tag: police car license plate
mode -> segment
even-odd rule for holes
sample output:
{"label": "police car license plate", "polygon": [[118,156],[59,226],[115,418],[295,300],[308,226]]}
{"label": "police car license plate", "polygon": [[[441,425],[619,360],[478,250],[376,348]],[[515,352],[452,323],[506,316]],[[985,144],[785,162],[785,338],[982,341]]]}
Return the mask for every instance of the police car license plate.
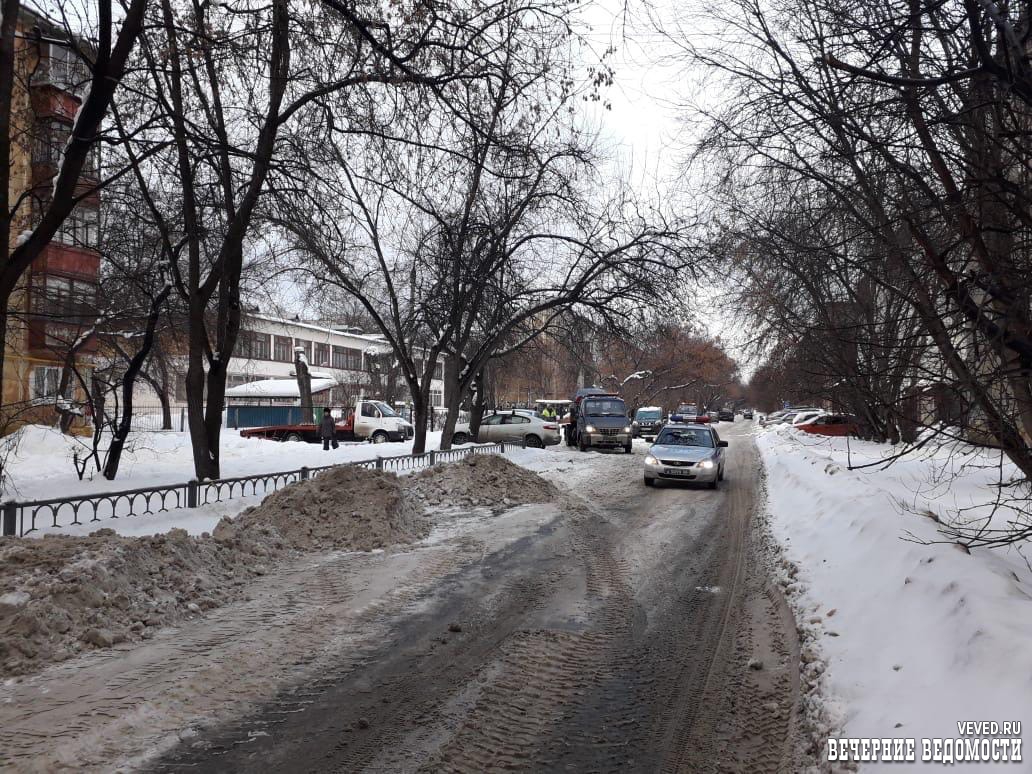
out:
{"label": "police car license plate", "polygon": [[664,468],[664,474],[670,476],[688,476],[692,475],[691,469],[685,468]]}

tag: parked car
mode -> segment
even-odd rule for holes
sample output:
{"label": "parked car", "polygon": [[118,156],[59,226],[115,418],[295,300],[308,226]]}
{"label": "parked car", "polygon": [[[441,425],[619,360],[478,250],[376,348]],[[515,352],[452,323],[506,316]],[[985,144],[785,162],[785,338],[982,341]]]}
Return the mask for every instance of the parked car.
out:
{"label": "parked car", "polygon": [[[484,417],[475,440],[482,443],[496,443],[502,441],[525,442],[528,447],[538,448],[558,444],[560,439],[558,423],[553,419],[546,420],[529,413],[530,414],[512,410]],[[473,440],[468,423],[457,424],[452,439],[452,445],[462,445]]]}
{"label": "parked car", "polygon": [[637,410],[631,425],[632,429],[632,436],[636,438],[640,437],[650,441],[654,440],[664,423],[663,418],[663,410],[659,407],[642,407]]}
{"label": "parked car", "polygon": [[753,420],[754,416],[754,411],[750,408],[743,410],[742,414],[743,418],[749,420]]}
{"label": "parked car", "polygon": [[704,424],[668,424],[660,432],[645,458],[644,465],[644,485],[653,487],[656,481],[685,481],[706,483],[715,490],[724,477],[725,456],[723,451],[728,445],[727,441],[722,441],[714,428]]}
{"label": "parked car", "polygon": [[860,434],[860,424],[856,417],[840,414],[823,414],[799,425],[799,429],[807,433],[830,436],[855,436]]}
{"label": "parked car", "polygon": [[733,422],[735,419],[735,414],[733,410],[727,409],[723,409],[718,411],[718,417],[720,421],[728,421]]}
{"label": "parked car", "polygon": [[797,412],[791,421],[792,426],[798,426],[814,419],[824,414],[824,410],[801,410]]}
{"label": "parked car", "polygon": [[721,420],[719,414],[719,412],[715,411],[708,411],[707,415],[711,423],[719,423]]}

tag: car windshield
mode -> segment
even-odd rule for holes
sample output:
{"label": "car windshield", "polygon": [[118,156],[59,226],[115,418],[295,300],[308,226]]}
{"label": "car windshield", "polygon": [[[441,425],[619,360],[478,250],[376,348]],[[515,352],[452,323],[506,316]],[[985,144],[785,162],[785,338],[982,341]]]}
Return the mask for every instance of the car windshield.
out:
{"label": "car windshield", "polygon": [[584,412],[586,416],[626,416],[626,407],[622,400],[616,399],[608,399],[604,400],[591,400],[585,401],[584,408]]}
{"label": "car windshield", "polygon": [[653,420],[657,420],[661,418],[661,411],[657,409],[639,409],[636,413],[636,419],[649,421]]}
{"label": "car windshield", "polygon": [[683,404],[678,407],[677,413],[682,414],[694,414],[698,412],[696,406],[689,404]]}
{"label": "car windshield", "polygon": [[396,412],[392,408],[386,404],[382,402],[374,401],[373,404],[381,413],[382,416],[387,417],[393,417],[397,416]]}
{"label": "car windshield", "polygon": [[713,448],[712,434],[705,430],[689,428],[682,429],[668,429],[663,431],[657,439],[656,445],[689,446]]}

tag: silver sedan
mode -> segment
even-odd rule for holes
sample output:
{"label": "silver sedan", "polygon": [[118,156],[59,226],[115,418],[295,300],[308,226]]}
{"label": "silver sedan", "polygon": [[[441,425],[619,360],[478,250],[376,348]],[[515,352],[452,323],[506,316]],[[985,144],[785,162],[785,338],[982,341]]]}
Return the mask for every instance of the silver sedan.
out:
{"label": "silver sedan", "polygon": [[660,433],[644,459],[644,482],[646,486],[654,486],[657,480],[700,482],[708,484],[710,488],[716,489],[724,476],[725,455],[724,450],[728,445],[727,441],[722,441],[714,428],[701,424],[667,425]]}
{"label": "silver sedan", "polygon": [[[559,426],[554,419],[546,419],[513,411],[483,417],[476,440],[481,443],[496,443],[502,441],[525,442],[528,447],[539,448],[560,443]],[[452,441],[453,445],[461,445],[473,440],[468,423],[456,424]]]}

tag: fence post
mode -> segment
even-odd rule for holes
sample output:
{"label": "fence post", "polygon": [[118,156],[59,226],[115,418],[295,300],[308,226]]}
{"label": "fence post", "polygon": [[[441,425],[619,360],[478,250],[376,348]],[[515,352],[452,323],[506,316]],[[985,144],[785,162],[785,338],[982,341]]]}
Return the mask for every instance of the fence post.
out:
{"label": "fence post", "polygon": [[14,536],[16,533],[16,523],[17,507],[15,502],[7,502],[3,504],[2,527],[0,533],[4,536]]}
{"label": "fence post", "polygon": [[505,452],[505,448],[506,444],[505,442],[501,442],[497,445],[499,446],[499,452],[502,454],[506,453]]}
{"label": "fence post", "polygon": [[521,446],[522,450],[527,448],[526,441],[526,436],[524,436],[521,442]]}
{"label": "fence post", "polygon": [[185,428],[185,417],[186,411],[185,407],[181,407],[180,424],[180,432],[184,432]]}
{"label": "fence post", "polygon": [[429,466],[434,466],[436,462],[436,451],[432,449],[429,452]]}
{"label": "fence post", "polygon": [[376,469],[379,470],[383,470],[383,457],[378,455],[376,458]]}
{"label": "fence post", "polygon": [[310,469],[306,466],[302,466],[299,471],[300,480],[308,480],[310,475]]}
{"label": "fence post", "polygon": [[196,508],[198,505],[198,482],[194,479],[187,482],[187,507],[192,508]]}

